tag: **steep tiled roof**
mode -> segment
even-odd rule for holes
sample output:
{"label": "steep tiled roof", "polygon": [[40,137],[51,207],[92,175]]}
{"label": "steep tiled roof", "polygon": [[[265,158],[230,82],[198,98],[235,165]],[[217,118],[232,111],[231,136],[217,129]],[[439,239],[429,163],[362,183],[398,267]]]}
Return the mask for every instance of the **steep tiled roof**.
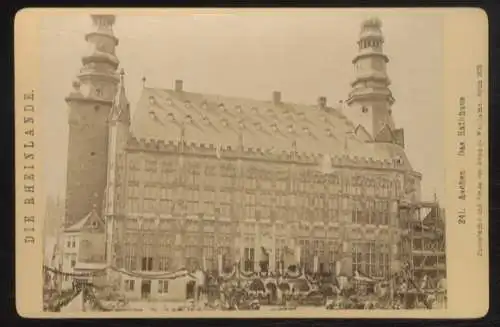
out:
{"label": "steep tiled roof", "polygon": [[329,107],[321,108],[316,105],[308,105],[258,100],[196,93],[164,89],[144,88],[132,121],[131,130],[134,138],[147,140],[176,141],[183,137],[186,142],[219,146],[230,146],[237,149],[241,142],[245,148],[282,151],[290,151],[295,147],[296,152],[329,155],[348,155],[377,160],[394,160],[398,158],[404,161],[403,167],[411,169],[403,149],[396,144],[368,142],[365,134],[357,132],[357,127],[343,115],[339,109]]}

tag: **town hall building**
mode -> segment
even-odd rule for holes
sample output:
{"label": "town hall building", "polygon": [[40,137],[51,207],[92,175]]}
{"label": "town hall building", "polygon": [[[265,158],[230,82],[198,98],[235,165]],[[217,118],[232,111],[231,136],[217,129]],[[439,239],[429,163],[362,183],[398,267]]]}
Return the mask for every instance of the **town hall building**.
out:
{"label": "town hall building", "polygon": [[126,75],[116,51],[120,41],[113,31],[115,17],[111,15],[92,15],[93,29],[84,38],[93,50],[82,58],[82,67],[66,100],[69,108],[69,142],[66,202],[66,227],[83,226],[82,219],[92,220],[95,227],[102,228],[106,246],[88,248],[103,250],[102,259],[106,264],[128,271],[148,273],[175,271],[182,268],[219,272],[231,270],[236,263],[246,273],[263,269],[259,262],[267,257],[269,270],[285,269],[286,254],[290,252],[304,271],[351,275],[356,271],[374,277],[383,277],[400,268],[402,227],[397,218],[400,201],[419,202],[421,174],[414,170],[405,153],[404,131],[393,120],[393,97],[387,72],[389,59],[383,50],[384,40],[379,19],[370,19],[362,22],[357,53],[352,62],[356,73],[347,100],[332,105],[322,96],[308,105],[287,102],[279,91],[270,92],[269,99],[259,100],[239,97],[196,93],[189,90],[189,81],[176,80],[171,89],[144,87],[132,117],[130,104],[127,98]]}

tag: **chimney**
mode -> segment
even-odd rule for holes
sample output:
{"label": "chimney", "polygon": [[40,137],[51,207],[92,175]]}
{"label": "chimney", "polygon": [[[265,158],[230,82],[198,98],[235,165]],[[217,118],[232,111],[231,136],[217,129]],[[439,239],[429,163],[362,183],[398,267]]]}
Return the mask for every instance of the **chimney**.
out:
{"label": "chimney", "polygon": [[273,94],[273,102],[276,106],[277,105],[281,104],[281,92],[277,91],[274,91]]}
{"label": "chimney", "polygon": [[176,80],[175,83],[175,91],[178,92],[182,92],[183,90],[183,81],[181,80]]}
{"label": "chimney", "polygon": [[327,105],[327,98],[323,96],[322,96],[318,98],[318,107],[322,109],[325,109]]}

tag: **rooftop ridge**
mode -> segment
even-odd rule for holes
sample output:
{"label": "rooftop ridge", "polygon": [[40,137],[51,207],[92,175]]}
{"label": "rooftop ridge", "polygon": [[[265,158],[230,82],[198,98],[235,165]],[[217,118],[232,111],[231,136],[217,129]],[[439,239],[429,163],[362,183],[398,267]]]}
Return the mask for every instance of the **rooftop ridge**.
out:
{"label": "rooftop ridge", "polygon": [[[205,96],[230,100],[238,101],[238,100],[242,101],[255,102],[269,103],[270,105],[277,106],[274,104],[272,99],[266,99],[252,98],[247,96],[231,95],[226,95],[214,93],[205,93],[201,92],[187,91],[183,90],[182,93],[188,95],[194,95]],[[301,106],[319,109],[317,103],[309,103],[295,102],[285,101],[281,100],[281,104],[284,105]],[[174,89],[170,88],[154,87],[144,87],[144,90],[155,91],[161,91],[169,93],[179,93]],[[324,108],[334,110],[338,113],[344,116],[338,109],[338,107],[332,106],[327,106]]]}

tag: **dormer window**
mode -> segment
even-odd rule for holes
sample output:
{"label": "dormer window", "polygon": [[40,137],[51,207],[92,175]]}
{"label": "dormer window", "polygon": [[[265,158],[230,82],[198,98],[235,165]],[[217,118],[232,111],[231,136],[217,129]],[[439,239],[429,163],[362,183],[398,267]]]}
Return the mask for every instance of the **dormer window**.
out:
{"label": "dormer window", "polygon": [[253,114],[257,114],[258,112],[258,108],[256,107],[252,107],[251,111]]}
{"label": "dormer window", "polygon": [[298,113],[298,117],[303,120],[305,119],[305,114],[303,112],[299,112],[301,113]]}
{"label": "dormer window", "polygon": [[192,123],[192,116],[190,115],[186,115],[185,119],[186,117],[186,122],[188,123]]}
{"label": "dormer window", "polygon": [[168,119],[172,121],[176,120],[175,119],[175,117],[173,113],[169,112],[167,115]]}
{"label": "dormer window", "polygon": [[303,130],[304,133],[308,135],[310,134],[310,131],[308,127],[304,127]]}
{"label": "dormer window", "polygon": [[243,120],[241,120],[240,119],[239,124],[240,129],[245,129],[245,125]]}
{"label": "dormer window", "polygon": [[227,119],[222,119],[221,121],[222,125],[226,127],[227,125],[228,127],[228,123]]}
{"label": "dormer window", "polygon": [[288,130],[289,133],[293,133],[294,131],[294,125],[292,124],[287,126]]}
{"label": "dormer window", "polygon": [[275,132],[279,131],[278,130],[278,126],[276,122],[274,123],[272,123],[271,126],[272,130]]}
{"label": "dormer window", "polygon": [[210,123],[210,122],[209,118],[205,115],[203,115],[202,118],[203,122],[207,125],[211,124]]}
{"label": "dormer window", "polygon": [[171,99],[167,99],[167,101],[166,99],[167,105],[172,106],[173,103]]}
{"label": "dormer window", "polygon": [[220,109],[218,110],[225,111],[226,111],[226,109],[223,103],[220,103],[218,107]]}
{"label": "dormer window", "polygon": [[368,108],[365,106],[364,105],[361,109],[363,113],[367,113],[368,112]]}
{"label": "dormer window", "polygon": [[241,113],[242,111],[242,107],[239,105],[238,104],[235,108],[238,113]]}
{"label": "dormer window", "polygon": [[95,90],[96,96],[101,97],[102,95],[102,90],[100,88],[96,88]]}
{"label": "dormer window", "polygon": [[154,97],[152,96],[150,96],[149,99],[150,104],[152,105],[156,104],[154,103],[156,102]]}
{"label": "dormer window", "polygon": [[333,135],[331,129],[327,128],[329,129],[326,129],[326,132],[327,136],[331,137]]}
{"label": "dormer window", "polygon": [[191,108],[191,104],[190,101],[186,101],[185,104],[185,108],[189,108],[187,109]]}
{"label": "dormer window", "polygon": [[201,105],[202,110],[203,109],[207,109],[208,107],[208,105],[206,101],[203,101]]}
{"label": "dormer window", "polygon": [[94,220],[91,224],[92,228],[97,228],[98,227],[98,223],[95,221]]}
{"label": "dormer window", "polygon": [[258,130],[262,130],[262,126],[260,122],[255,122],[257,123],[254,123],[255,128]]}

